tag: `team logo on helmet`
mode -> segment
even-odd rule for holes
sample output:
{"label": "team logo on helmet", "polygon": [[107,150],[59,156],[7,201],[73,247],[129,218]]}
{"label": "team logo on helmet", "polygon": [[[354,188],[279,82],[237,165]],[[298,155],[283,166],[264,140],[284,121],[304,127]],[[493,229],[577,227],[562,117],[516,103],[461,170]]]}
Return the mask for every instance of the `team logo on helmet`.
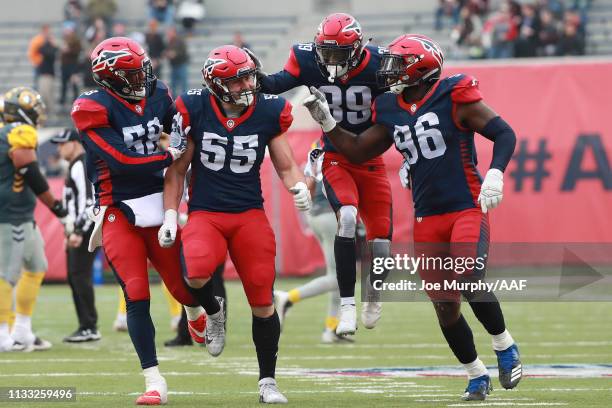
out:
{"label": "team logo on helmet", "polygon": [[353,21],[348,25],[342,29],[342,32],[346,32],[353,31],[358,35],[361,36],[362,32],[362,30],[357,20],[353,19]]}
{"label": "team logo on helmet", "polygon": [[433,58],[437,61],[440,66],[442,66],[444,58],[441,50],[436,43],[427,39],[420,37],[415,36],[413,37],[408,37],[409,39],[414,40],[420,42],[425,50],[432,54]]}
{"label": "team logo on helmet", "polygon": [[216,66],[228,62],[224,59],[220,59],[208,58],[204,66],[204,70],[206,74],[206,75],[211,76]]}
{"label": "team logo on helmet", "polygon": [[131,56],[131,53],[126,49],[116,51],[108,50],[103,50],[94,60],[92,64],[92,71],[95,72],[101,71],[108,67],[113,67],[117,62],[121,58],[127,56]]}

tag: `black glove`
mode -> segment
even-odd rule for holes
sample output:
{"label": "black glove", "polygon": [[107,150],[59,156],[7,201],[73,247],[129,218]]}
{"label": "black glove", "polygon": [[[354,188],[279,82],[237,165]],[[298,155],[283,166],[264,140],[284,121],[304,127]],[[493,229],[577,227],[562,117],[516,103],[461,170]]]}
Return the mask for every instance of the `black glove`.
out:
{"label": "black glove", "polygon": [[63,207],[62,202],[58,200],[56,200],[53,205],[50,209],[56,217],[61,218],[65,217],[69,214],[68,213],[67,209]]}

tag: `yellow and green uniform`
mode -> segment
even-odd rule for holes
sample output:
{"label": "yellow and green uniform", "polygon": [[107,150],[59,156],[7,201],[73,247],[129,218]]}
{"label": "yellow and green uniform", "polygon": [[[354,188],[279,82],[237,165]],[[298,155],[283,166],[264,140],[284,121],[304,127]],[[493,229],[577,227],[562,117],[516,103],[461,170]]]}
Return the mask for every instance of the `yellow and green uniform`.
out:
{"label": "yellow and green uniform", "polygon": [[36,196],[25,183],[23,176],[19,174],[15,168],[9,155],[11,151],[21,148],[36,149],[38,140],[36,129],[30,125],[19,123],[12,123],[8,124],[0,124],[0,223],[4,223],[19,224],[24,222],[33,220],[33,215],[36,202]]}
{"label": "yellow and green uniform", "polygon": [[43,273],[47,268],[47,262],[44,251],[44,242],[39,229],[35,224],[33,215],[36,202],[36,196],[25,182],[23,178],[16,170],[9,155],[12,150],[23,148],[36,149],[37,145],[37,133],[34,127],[20,123],[0,124],[0,279],[14,285],[21,275],[22,268],[35,273]]}

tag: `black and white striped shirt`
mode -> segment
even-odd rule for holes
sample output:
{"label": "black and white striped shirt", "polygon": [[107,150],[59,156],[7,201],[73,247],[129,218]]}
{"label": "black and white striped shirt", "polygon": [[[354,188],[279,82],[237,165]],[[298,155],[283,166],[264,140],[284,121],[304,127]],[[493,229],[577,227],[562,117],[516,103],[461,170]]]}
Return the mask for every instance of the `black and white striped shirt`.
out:
{"label": "black and white striped shirt", "polygon": [[70,164],[63,191],[63,203],[69,214],[75,221],[75,233],[84,235],[92,228],[93,223],[86,214],[86,208],[94,204],[93,190],[93,186],[86,177],[85,162],[85,154],[83,153],[72,162]]}

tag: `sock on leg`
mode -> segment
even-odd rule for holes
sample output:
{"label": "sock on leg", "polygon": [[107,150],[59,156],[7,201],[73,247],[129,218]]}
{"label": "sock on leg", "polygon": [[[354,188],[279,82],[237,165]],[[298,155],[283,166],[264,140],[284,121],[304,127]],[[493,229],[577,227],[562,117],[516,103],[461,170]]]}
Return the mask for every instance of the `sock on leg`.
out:
{"label": "sock on leg", "polygon": [[477,359],[477,355],[472,332],[463,315],[460,315],[459,319],[453,324],[447,327],[440,327],[449,346],[458,360],[463,364],[467,364],[472,362]]}
{"label": "sock on leg", "polygon": [[196,299],[201,306],[205,309],[206,313],[210,316],[215,314],[220,311],[220,307],[219,303],[215,297],[213,289],[213,284],[210,279],[205,285],[200,288],[194,288],[187,286],[190,292]]}
{"label": "sock on leg", "polygon": [[505,330],[500,334],[496,335],[492,335],[492,339],[493,349],[497,351],[502,351],[507,349],[514,344],[514,340],[508,331],[509,330]]}
{"label": "sock on leg", "polygon": [[338,285],[341,297],[354,297],[355,292],[356,274],[356,243],[355,238],[348,238],[340,236],[335,236],[334,249],[336,264],[337,277]]}
{"label": "sock on leg", "polygon": [[482,361],[477,357],[475,360],[469,363],[463,365],[467,372],[469,380],[488,374],[488,370]]}
{"label": "sock on leg", "polygon": [[270,377],[275,378],[275,372],[278,349],[278,345],[280,334],[280,324],[278,315],[275,310],[272,316],[265,318],[253,316],[252,325],[252,337],[256,350],[260,374],[259,379]]}

